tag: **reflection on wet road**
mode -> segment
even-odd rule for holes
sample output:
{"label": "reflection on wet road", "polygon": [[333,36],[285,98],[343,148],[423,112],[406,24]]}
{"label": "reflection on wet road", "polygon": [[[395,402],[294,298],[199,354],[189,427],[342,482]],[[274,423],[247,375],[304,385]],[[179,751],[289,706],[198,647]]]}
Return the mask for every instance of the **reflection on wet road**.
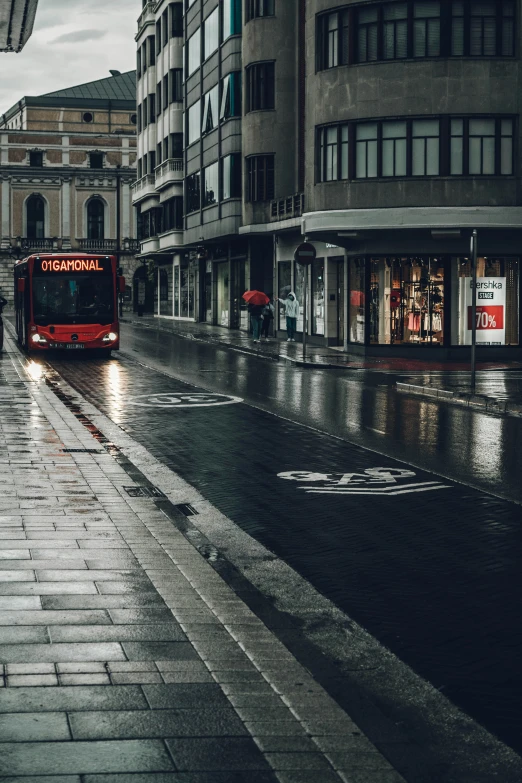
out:
{"label": "reflection on wet road", "polygon": [[[506,742],[521,751],[522,676],[519,664],[522,581],[520,563],[522,536],[520,507],[439,477],[443,474],[467,479],[457,468],[469,459],[484,486],[498,487],[499,477],[505,472],[515,493],[514,448],[509,448],[510,433],[519,423],[473,414],[467,411],[398,397],[389,388],[381,388],[382,377],[368,376],[367,385],[342,376],[282,367],[162,335],[161,341],[150,335],[150,343],[142,337],[133,341],[137,362],[124,355],[112,362],[51,359],[52,365],[96,406],[191,484],[232,520],[282,558],[409,665]],[[242,398],[248,403],[180,407],[175,400],[195,398],[206,391]],[[150,398],[153,394],[173,404],[140,406],[128,403]],[[439,476],[410,466],[422,463],[433,467],[439,459]],[[335,437],[300,426],[299,421],[341,437]],[[378,447],[379,455],[356,443]],[[173,377],[183,377],[191,386]]]}

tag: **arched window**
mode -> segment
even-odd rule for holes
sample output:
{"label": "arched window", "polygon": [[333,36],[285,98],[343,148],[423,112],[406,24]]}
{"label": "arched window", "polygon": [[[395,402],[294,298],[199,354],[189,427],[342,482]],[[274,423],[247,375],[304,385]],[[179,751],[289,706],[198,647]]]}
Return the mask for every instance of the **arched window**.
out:
{"label": "arched window", "polygon": [[87,212],[88,221],[87,232],[87,239],[104,239],[104,203],[99,199],[93,199],[88,203]]}
{"label": "arched window", "polygon": [[26,206],[27,228],[27,238],[33,239],[40,238],[44,238],[45,234],[45,208],[43,199],[40,196],[34,195],[27,200]]}

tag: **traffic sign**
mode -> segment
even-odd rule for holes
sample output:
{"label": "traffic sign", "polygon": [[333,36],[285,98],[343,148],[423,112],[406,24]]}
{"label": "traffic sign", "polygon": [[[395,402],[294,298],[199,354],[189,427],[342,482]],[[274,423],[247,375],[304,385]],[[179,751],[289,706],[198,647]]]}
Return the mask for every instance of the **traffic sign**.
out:
{"label": "traffic sign", "polygon": [[315,246],[310,243],[301,243],[296,249],[294,253],[294,260],[299,264],[305,266],[311,264],[316,257],[316,250]]}

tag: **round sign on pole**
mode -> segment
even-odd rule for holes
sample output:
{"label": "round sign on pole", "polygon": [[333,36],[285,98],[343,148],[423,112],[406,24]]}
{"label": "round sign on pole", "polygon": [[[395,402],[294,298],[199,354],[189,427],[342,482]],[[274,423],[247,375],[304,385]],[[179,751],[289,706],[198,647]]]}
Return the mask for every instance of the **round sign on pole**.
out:
{"label": "round sign on pole", "polygon": [[311,264],[316,257],[316,250],[315,246],[310,243],[303,243],[298,246],[294,252],[294,260],[299,264],[305,266]]}

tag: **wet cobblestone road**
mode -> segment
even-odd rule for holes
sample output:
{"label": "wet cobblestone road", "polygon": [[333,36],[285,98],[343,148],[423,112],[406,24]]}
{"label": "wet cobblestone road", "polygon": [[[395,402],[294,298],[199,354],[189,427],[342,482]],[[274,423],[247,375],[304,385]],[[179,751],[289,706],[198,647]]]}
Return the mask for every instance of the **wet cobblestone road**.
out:
{"label": "wet cobblestone road", "polygon": [[[514,748],[522,751],[521,728],[522,675],[520,670],[521,628],[521,510],[518,506],[427,473],[240,403],[200,407],[194,394],[205,392],[121,356],[112,362],[51,360],[52,366],[74,387],[160,460],[182,476],[234,522],[283,559],[399,657],[465,711]],[[386,468],[390,475],[386,481],[377,469]],[[408,722],[408,714],[393,716]]]}

